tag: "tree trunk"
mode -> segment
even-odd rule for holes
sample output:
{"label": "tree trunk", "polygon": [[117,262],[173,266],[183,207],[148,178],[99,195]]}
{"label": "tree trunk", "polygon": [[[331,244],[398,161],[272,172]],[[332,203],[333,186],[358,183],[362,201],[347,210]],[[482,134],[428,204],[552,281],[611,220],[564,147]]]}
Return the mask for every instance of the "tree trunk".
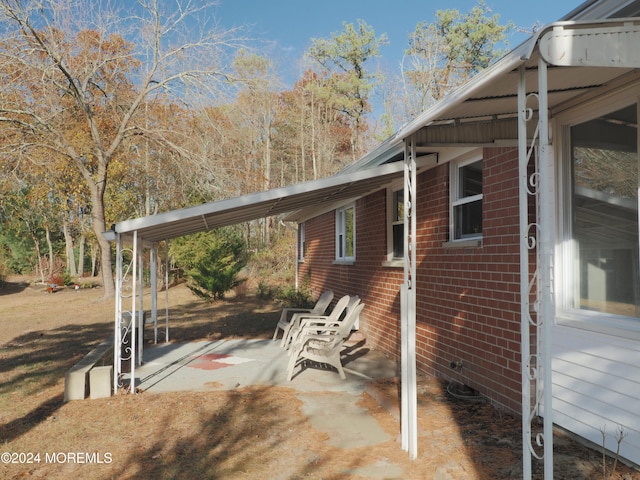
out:
{"label": "tree trunk", "polygon": [[100,252],[100,267],[104,291],[103,296],[103,300],[111,299],[115,297],[115,284],[112,270],[111,247],[110,242],[105,239],[103,235],[106,229],[104,202],[104,192],[106,184],[106,166],[109,162],[103,159],[102,164],[102,170],[97,176],[103,181],[97,182],[90,188],[93,206],[92,211],[92,228],[98,244]]}
{"label": "tree trunk", "polygon": [[77,273],[78,277],[82,278],[84,274],[84,263],[85,247],[86,239],[84,233],[81,233],[78,241],[79,251],[78,256],[78,260]]}
{"label": "tree trunk", "polygon": [[48,245],[49,255],[49,276],[52,276],[54,272],[54,264],[55,260],[54,256],[53,247],[51,240],[50,231],[48,227],[45,227],[46,236],[46,240]]}
{"label": "tree trunk", "polygon": [[44,270],[40,248],[38,240],[34,235],[32,238],[36,252],[38,260],[38,264],[36,268],[40,271],[41,283],[43,284],[45,283]]}
{"label": "tree trunk", "polygon": [[66,267],[71,277],[76,277],[77,275],[74,250],[73,245],[73,239],[70,233],[68,224],[65,219],[63,223],[63,232],[65,240],[66,258]]}
{"label": "tree trunk", "polygon": [[313,179],[316,180],[318,179],[317,161],[316,152],[315,126],[314,109],[315,111],[314,104],[314,100],[312,92],[311,101],[311,113],[310,117],[311,121],[311,147],[312,161]]}
{"label": "tree trunk", "polygon": [[91,250],[91,276],[96,276],[97,274],[97,257],[99,249],[94,245]]}
{"label": "tree trunk", "polygon": [[104,291],[103,296],[104,301],[115,297],[115,285],[112,270],[111,249],[111,245],[103,236],[105,229],[105,224],[104,220],[98,222],[94,217],[94,232],[96,236],[100,251],[100,268],[103,284]]}

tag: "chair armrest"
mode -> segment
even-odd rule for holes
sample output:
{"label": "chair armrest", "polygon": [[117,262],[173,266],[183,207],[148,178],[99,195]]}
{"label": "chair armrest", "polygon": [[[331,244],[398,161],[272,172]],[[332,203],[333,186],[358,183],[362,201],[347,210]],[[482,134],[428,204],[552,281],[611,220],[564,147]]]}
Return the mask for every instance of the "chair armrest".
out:
{"label": "chair armrest", "polygon": [[306,314],[303,312],[299,313],[295,313],[292,317],[292,321],[296,320],[305,319],[326,319],[330,317],[328,315],[312,314],[310,313]]}
{"label": "chair armrest", "polygon": [[281,314],[280,321],[284,321],[287,317],[289,313],[293,313],[293,315],[296,315],[296,312],[311,312],[311,309],[299,308],[284,308]]}
{"label": "chair armrest", "polygon": [[338,324],[339,320],[332,319],[328,316],[315,315],[300,315],[299,320],[300,318],[300,326],[304,326],[308,324]]}
{"label": "chair armrest", "polygon": [[295,338],[291,349],[295,357],[304,349],[306,345],[311,344],[312,347],[319,348],[319,343],[326,344],[327,348],[332,348],[337,344],[342,342],[342,338],[334,333],[326,333],[324,330],[321,334],[311,329],[311,331],[303,332]]}
{"label": "chair armrest", "polygon": [[331,325],[323,326],[309,325],[300,328],[292,337],[292,345],[295,345],[300,348],[308,339],[312,338],[320,340],[332,341],[337,336],[334,334],[339,332],[339,326]]}
{"label": "chair armrest", "polygon": [[328,324],[330,325],[309,325],[302,327],[300,331],[300,335],[314,335],[310,332],[316,332],[321,331],[323,335],[328,335],[332,333],[337,332],[336,333],[340,331],[340,325],[334,325]]}
{"label": "chair armrest", "polygon": [[287,313],[292,312],[311,312],[312,310],[313,309],[305,308],[284,308],[283,310],[287,312]]}

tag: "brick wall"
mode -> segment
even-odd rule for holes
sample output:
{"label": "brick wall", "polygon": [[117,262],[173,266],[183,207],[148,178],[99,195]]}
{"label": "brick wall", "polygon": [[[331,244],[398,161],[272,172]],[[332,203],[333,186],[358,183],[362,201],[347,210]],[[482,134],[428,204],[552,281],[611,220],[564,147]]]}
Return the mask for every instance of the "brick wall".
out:
{"label": "brick wall", "polygon": [[[510,148],[485,148],[483,154],[483,245],[476,248],[448,248],[444,245],[449,239],[449,165],[441,165],[418,176],[417,229],[417,354],[419,371],[459,381],[477,389],[499,406],[520,412],[519,311],[518,151]],[[399,358],[399,321],[400,313],[399,290],[403,275],[402,268],[382,266],[386,256],[386,191],[380,191],[356,202],[356,262],[351,265],[334,265],[334,212],[329,213],[306,222],[307,257],[300,269],[301,278],[308,274],[315,295],[328,288],[334,289],[337,297],[346,294],[359,294],[366,304],[361,319],[361,327],[372,346],[394,358]],[[450,363],[462,361],[462,371],[452,370]]]}

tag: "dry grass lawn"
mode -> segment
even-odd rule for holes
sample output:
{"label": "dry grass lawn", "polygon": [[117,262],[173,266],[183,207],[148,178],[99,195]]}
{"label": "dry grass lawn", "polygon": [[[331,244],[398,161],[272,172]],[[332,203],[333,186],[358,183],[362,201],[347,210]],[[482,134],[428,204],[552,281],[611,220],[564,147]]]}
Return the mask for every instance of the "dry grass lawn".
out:
{"label": "dry grass lawn", "polygon": [[[107,479],[151,478],[156,479],[329,479],[388,478],[419,479],[509,479],[521,477],[520,420],[497,411],[487,404],[453,401],[434,378],[421,381],[419,399],[420,457],[411,463],[400,447],[398,420],[365,393],[359,401],[393,439],[373,447],[342,449],[329,445],[325,434],[316,431],[301,411],[301,404],[294,389],[258,387],[225,391],[124,395],[103,399],[63,403],[64,375],[69,368],[113,332],[113,302],[102,302],[100,289],[74,291],[70,288],[49,295],[44,287],[31,285],[16,277],[0,290],[0,478]],[[278,317],[278,307],[249,296],[208,305],[197,299],[182,285],[170,290],[172,339],[181,340],[241,337],[266,338],[271,335]],[[601,454],[560,435],[555,444],[556,479],[608,479],[613,461],[607,459],[605,476]],[[611,479],[640,479],[640,473],[618,464]],[[381,385],[380,393],[397,401],[397,385],[390,383]],[[540,465],[536,465],[536,478],[542,478]]]}

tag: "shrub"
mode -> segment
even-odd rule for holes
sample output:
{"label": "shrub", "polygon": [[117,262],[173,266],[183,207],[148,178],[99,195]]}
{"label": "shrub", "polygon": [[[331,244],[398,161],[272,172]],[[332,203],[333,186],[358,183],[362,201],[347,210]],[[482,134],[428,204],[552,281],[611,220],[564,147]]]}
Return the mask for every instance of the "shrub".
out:
{"label": "shrub", "polygon": [[62,276],[58,274],[53,274],[48,277],[47,282],[48,284],[53,285],[61,286],[65,285],[64,280]]}
{"label": "shrub", "polygon": [[301,286],[297,289],[293,286],[279,287],[281,286],[274,287],[264,282],[259,283],[257,291],[257,296],[262,299],[275,300],[287,308],[312,308],[315,304],[309,283],[309,279],[305,278]]}
{"label": "shrub", "polygon": [[278,289],[275,293],[275,298],[286,307],[291,308],[312,308],[315,303],[312,297],[312,294],[310,290],[307,286],[303,285],[300,289],[297,290],[293,287],[286,287],[282,289]]}
{"label": "shrub", "polygon": [[240,272],[246,264],[245,243],[241,236],[232,229],[220,229],[213,232],[204,232],[179,239],[172,244],[170,252],[177,265],[183,268],[188,280],[187,285],[194,294],[206,300],[216,300],[224,298],[225,293],[239,285],[243,281],[238,278]]}

